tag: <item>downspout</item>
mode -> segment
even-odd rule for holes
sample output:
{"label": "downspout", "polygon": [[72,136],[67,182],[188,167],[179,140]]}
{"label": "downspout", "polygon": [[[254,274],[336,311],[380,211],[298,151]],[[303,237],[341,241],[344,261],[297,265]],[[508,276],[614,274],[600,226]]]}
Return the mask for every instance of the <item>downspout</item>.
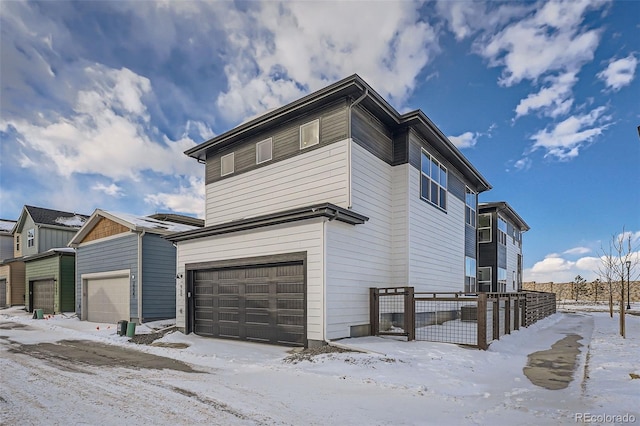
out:
{"label": "downspout", "polygon": [[327,258],[327,249],[326,238],[327,234],[326,227],[327,222],[324,218],[322,221],[323,241],[322,240],[323,248],[322,252],[323,274],[323,285],[322,296],[323,294],[322,307],[323,316],[322,325],[322,339],[324,342],[328,342],[327,333],[327,305],[326,301],[327,297]]}
{"label": "downspout", "polygon": [[147,232],[143,229],[142,232],[138,233],[138,250],[137,267],[138,271],[137,284],[137,297],[138,317],[138,321],[141,325],[143,321],[142,312],[142,285],[143,279],[142,266],[143,238]]}
{"label": "downspout", "polygon": [[348,110],[348,148],[347,152],[348,172],[348,207],[346,208],[352,209],[352,143],[352,111],[353,107],[359,104],[364,98],[368,96],[368,88],[365,88],[364,93],[357,99],[349,105]]}

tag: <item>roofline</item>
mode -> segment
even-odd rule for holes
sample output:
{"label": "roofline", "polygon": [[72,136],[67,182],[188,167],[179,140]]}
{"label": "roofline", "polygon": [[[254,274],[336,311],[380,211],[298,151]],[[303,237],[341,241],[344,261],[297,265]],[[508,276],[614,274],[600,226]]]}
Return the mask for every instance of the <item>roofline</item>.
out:
{"label": "roofline", "polygon": [[478,209],[485,208],[496,208],[498,212],[502,211],[506,211],[517,223],[524,232],[529,231],[531,228],[522,218],[507,202],[503,201],[497,202],[484,202],[478,204]]}
{"label": "roofline", "polygon": [[321,217],[328,218],[330,221],[335,220],[353,225],[362,224],[366,222],[369,218],[353,211],[342,208],[330,203],[323,203],[255,217],[228,222],[185,232],[177,233],[162,237],[170,241],[177,242],[219,235],[286,223]]}
{"label": "roofline", "polygon": [[44,252],[32,255],[24,256],[22,259],[23,262],[27,262],[44,258],[48,257],[52,257],[57,255],[60,256],[75,256],[75,252],[59,251],[54,248]]}

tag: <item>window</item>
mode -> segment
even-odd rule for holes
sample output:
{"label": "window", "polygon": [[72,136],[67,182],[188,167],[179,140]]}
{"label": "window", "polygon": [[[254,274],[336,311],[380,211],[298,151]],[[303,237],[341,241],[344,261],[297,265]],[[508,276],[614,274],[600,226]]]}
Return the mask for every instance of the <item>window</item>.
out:
{"label": "window", "polygon": [[477,197],[476,193],[467,187],[466,189],[465,200],[466,204],[465,211],[465,220],[467,224],[475,228],[476,226],[476,213]]}
{"label": "window", "polygon": [[272,138],[270,138],[259,142],[256,145],[256,164],[258,164],[272,160],[272,151],[273,149]]}
{"label": "window", "polygon": [[447,172],[446,168],[430,155],[423,150],[421,154],[421,198],[445,210],[447,205]]}
{"label": "window", "polygon": [[507,274],[507,270],[503,268],[498,268],[498,286],[497,291],[500,292],[506,292]]}
{"label": "window", "polygon": [[479,242],[481,243],[492,242],[491,233],[491,225],[492,219],[490,214],[485,213],[478,215],[478,228]]}
{"label": "window", "polygon": [[27,246],[30,247],[34,247],[35,245],[35,230],[33,229],[29,229],[27,232]]}
{"label": "window", "polygon": [[302,149],[315,145],[319,144],[319,118],[313,121],[300,126],[300,149]]}
{"label": "window", "polygon": [[491,292],[491,273],[492,267],[479,267],[478,270],[478,281],[479,291],[484,292]]}
{"label": "window", "polygon": [[477,292],[476,281],[476,259],[469,257],[465,257],[465,293],[473,293]]}
{"label": "window", "polygon": [[231,174],[234,172],[234,153],[230,153],[221,157],[221,176],[223,176]]}
{"label": "window", "polygon": [[504,220],[500,217],[498,217],[498,242],[503,245],[506,245],[507,237],[507,224],[505,220]]}
{"label": "window", "polygon": [[16,251],[20,251],[20,235],[16,235]]}

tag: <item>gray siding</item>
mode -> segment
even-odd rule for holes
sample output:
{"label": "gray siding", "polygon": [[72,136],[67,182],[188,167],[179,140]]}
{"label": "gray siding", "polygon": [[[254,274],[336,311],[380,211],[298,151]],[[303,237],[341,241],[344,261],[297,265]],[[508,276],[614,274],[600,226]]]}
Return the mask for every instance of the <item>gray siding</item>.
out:
{"label": "gray siding", "polygon": [[154,234],[147,234],[143,237],[142,254],[142,318],[144,322],[176,317],[176,250],[172,243]]}
{"label": "gray siding", "polygon": [[66,247],[69,242],[77,232],[77,229],[67,230],[60,230],[41,227],[37,232],[38,243],[37,244],[39,253],[43,253],[52,248]]}
{"label": "gray siding", "polygon": [[507,247],[501,244],[497,244],[497,254],[498,252],[497,261],[497,266],[500,268],[507,268]]}
{"label": "gray siding", "polygon": [[[296,118],[281,126],[263,131],[258,135],[251,137],[215,152],[208,153],[206,164],[206,180],[207,184],[258,168],[268,166],[272,164],[322,147],[326,145],[346,139],[348,135],[348,111],[346,100],[329,105],[313,113]],[[299,129],[301,125],[320,118],[320,143],[300,151]],[[256,165],[256,152],[255,147],[256,143],[272,137],[273,147],[273,155],[272,160]],[[235,172],[222,178],[220,161],[221,157],[232,152],[235,152]]]}
{"label": "gray siding", "polygon": [[454,173],[448,172],[448,192],[453,196],[464,202],[465,202],[465,183]]}
{"label": "gray siding", "polygon": [[393,135],[382,123],[366,110],[359,105],[352,110],[351,124],[352,138],[356,143],[387,163],[392,164],[394,158],[393,147]]}
{"label": "gray siding", "polygon": [[10,233],[9,235],[0,235],[0,261],[5,259],[9,259],[14,257],[14,250],[13,246],[14,238]]}
{"label": "gray siding", "polygon": [[465,225],[465,256],[476,258],[476,251],[477,231],[476,229],[468,225]]}
{"label": "gray siding", "polygon": [[[81,275],[84,274],[104,272],[127,269],[130,269],[132,275],[138,276],[137,256],[138,250],[138,235],[133,234],[125,234],[121,237],[115,238],[78,247],[76,253],[76,314],[81,317],[82,286]],[[137,298],[131,293],[130,313],[131,317],[138,317]]]}

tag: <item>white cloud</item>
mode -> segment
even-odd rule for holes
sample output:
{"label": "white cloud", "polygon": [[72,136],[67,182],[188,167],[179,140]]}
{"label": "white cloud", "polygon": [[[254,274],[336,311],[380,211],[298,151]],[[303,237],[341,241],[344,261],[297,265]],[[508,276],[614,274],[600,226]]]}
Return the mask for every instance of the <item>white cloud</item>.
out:
{"label": "white cloud", "polygon": [[477,142],[477,140],[480,135],[479,133],[471,132],[466,132],[458,136],[448,136],[449,140],[459,149],[467,148],[475,146]]}
{"label": "white cloud", "polygon": [[146,195],[145,202],[157,208],[164,209],[168,209],[172,211],[189,214],[194,214],[198,217],[203,218],[205,214],[204,208],[205,204],[205,186],[203,178],[190,177],[186,185],[181,185],[176,192],[166,193],[168,192]]}
{"label": "white cloud", "polygon": [[542,148],[547,151],[545,156],[552,156],[562,160],[570,159],[577,156],[581,148],[590,142],[604,131],[608,125],[604,123],[610,118],[602,115],[605,109],[604,107],[599,107],[591,111],[582,115],[574,115],[557,124],[550,130],[547,129],[541,130],[530,138],[535,141],[531,150]]}
{"label": "white cloud", "polygon": [[117,197],[124,195],[123,189],[119,186],[114,183],[107,185],[101,183],[97,183],[90,188],[96,191],[102,192],[110,196]]}
{"label": "white cloud", "polygon": [[35,122],[19,119],[0,120],[0,129],[14,128],[20,135],[21,142],[28,157],[41,156],[42,161],[22,163],[26,167],[36,164],[51,167],[54,172],[68,178],[75,173],[98,174],[115,180],[126,179],[138,180],[141,172],[148,170],[170,175],[191,174],[193,161],[184,156],[183,151],[196,144],[190,139],[171,140],[162,134],[157,141],[157,130],[150,124],[145,99],[152,97],[150,81],[126,69],[116,70],[97,65],[85,69],[85,74],[92,80],[92,85],[78,92],[73,111],[67,116],[57,116],[52,119]]}
{"label": "white cloud", "polygon": [[583,254],[590,253],[592,250],[586,247],[576,247],[567,250],[562,253],[564,254],[575,255],[579,255]]}
{"label": "white cloud", "polygon": [[523,157],[514,163],[514,167],[518,170],[529,170],[532,165],[532,161],[531,159],[527,157]]}
{"label": "white cloud", "polygon": [[638,64],[638,59],[632,54],[624,58],[610,61],[606,69],[596,75],[602,80],[603,80],[608,89],[615,91],[619,90],[623,87],[629,85],[633,80],[635,76],[635,71]]}
{"label": "white cloud", "polygon": [[546,79],[548,86],[542,88],[536,93],[529,94],[527,98],[521,100],[516,108],[516,118],[526,115],[535,110],[542,110],[543,114],[552,117],[567,114],[573,104],[572,90],[574,85],[578,80],[575,72],[568,72],[555,76],[551,76]]}
{"label": "white cloud", "polygon": [[292,2],[288,3],[262,2],[244,12],[228,11],[225,16],[226,56],[229,60],[225,68],[229,88],[216,99],[221,114],[229,120],[238,121],[264,110],[279,106],[310,91],[316,90],[334,81],[357,72],[394,105],[400,107],[414,89],[417,76],[438,48],[436,31],[418,16],[419,3],[407,2],[367,2],[366,13],[362,13],[362,4],[357,2],[332,3],[332,8],[321,2]]}

